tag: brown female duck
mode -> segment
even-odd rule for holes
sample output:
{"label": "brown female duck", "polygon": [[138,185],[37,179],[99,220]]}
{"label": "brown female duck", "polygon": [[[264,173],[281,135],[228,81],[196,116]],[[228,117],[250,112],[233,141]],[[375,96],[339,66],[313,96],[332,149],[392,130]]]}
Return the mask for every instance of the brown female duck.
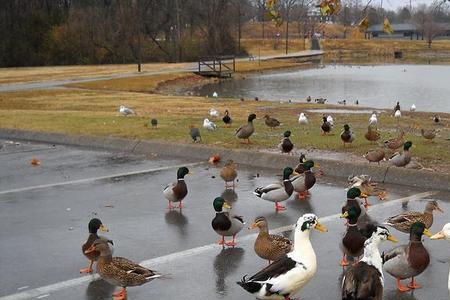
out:
{"label": "brown female duck", "polygon": [[363,155],[364,158],[370,162],[376,162],[380,165],[380,161],[384,160],[386,155],[384,149],[378,148],[376,149],[372,149]]}
{"label": "brown female duck", "polygon": [[96,251],[100,253],[96,269],[101,278],[113,285],[122,287],[121,291],[114,294],[114,300],[122,300],[127,298],[127,293],[126,288],[132,286],[140,286],[154,279],[163,276],[156,272],[139,265],[123,257],[112,257],[112,254],[106,242],[98,238],[90,248],[85,251],[85,255]]}
{"label": "brown female duck", "polygon": [[377,128],[369,125],[368,127],[368,131],[364,135],[367,140],[373,143],[374,142],[378,141],[381,137],[381,135],[378,131]]}
{"label": "brown female duck", "polygon": [[256,114],[250,114],[248,117],[248,121],[246,125],[243,125],[236,130],[235,135],[237,138],[247,140],[247,144],[250,144],[250,140],[249,139],[252,134],[253,134],[255,129],[254,130],[253,120],[256,119]]}
{"label": "brown female duck", "polygon": [[396,215],[391,217],[386,220],[385,224],[395,228],[400,231],[405,233],[409,233],[411,225],[417,222],[423,223],[428,230],[433,224],[433,211],[436,210],[443,212],[443,211],[439,206],[436,200],[430,200],[426,205],[425,209],[423,213],[415,211],[410,211]]}
{"label": "brown female duck", "polygon": [[97,231],[100,230],[104,232],[108,232],[107,227],[102,224],[101,220],[97,218],[92,218],[88,225],[89,235],[86,241],[82,246],[82,250],[83,254],[87,257],[90,262],[89,266],[80,270],[80,273],[92,273],[93,271],[92,267],[94,262],[98,260],[100,254],[98,251],[94,251],[87,254],[84,252],[91,247],[97,239],[101,238],[113,245],[113,242],[97,235]]}
{"label": "brown female duck", "polygon": [[228,182],[232,182],[232,183],[231,187],[235,188],[235,182],[234,182],[237,177],[236,165],[233,160],[229,159],[225,164],[220,173],[221,178],[225,181],[225,188],[228,188]]}
{"label": "brown female duck", "polygon": [[384,146],[392,150],[395,150],[403,146],[405,141],[404,138],[405,133],[404,132],[402,129],[399,133],[397,138],[395,138],[384,141]]}
{"label": "brown female duck", "polygon": [[260,257],[269,261],[269,263],[276,260],[280,258],[291,251],[293,246],[292,242],[288,239],[282,236],[269,234],[268,224],[264,217],[261,216],[256,218],[249,228],[252,229],[259,228],[259,232],[258,236],[255,241],[254,248],[256,254]]}
{"label": "brown female duck", "polygon": [[269,115],[264,115],[265,123],[269,128],[273,129],[281,125],[281,122],[279,121],[275,118],[270,117]]}

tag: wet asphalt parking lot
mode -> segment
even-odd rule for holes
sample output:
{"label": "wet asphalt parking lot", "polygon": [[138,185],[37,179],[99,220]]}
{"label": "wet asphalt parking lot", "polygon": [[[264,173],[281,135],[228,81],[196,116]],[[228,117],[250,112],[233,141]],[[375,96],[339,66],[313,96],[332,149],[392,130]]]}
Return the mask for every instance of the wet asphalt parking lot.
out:
{"label": "wet asphalt parking lot", "polygon": [[[224,192],[224,184],[218,175],[220,167],[213,167],[202,161],[104,152],[65,146],[21,142],[17,144],[0,139],[0,296],[0,300],[35,299],[110,299],[115,288],[93,275],[79,275],[79,269],[87,266],[87,261],[81,252],[81,246],[87,237],[87,224],[92,217],[99,217],[111,231],[105,234],[115,242],[114,255],[123,256],[170,275],[170,279],[156,280],[142,286],[128,288],[128,299],[255,299],[234,283],[247,274],[252,274],[268,264],[255,255],[252,247],[256,232],[245,229],[240,233],[237,247],[224,249],[215,243],[219,238],[209,225],[214,215],[212,200]],[[318,270],[316,276],[298,295],[303,299],[340,299],[340,286],[343,270],[338,263],[340,258],[339,241],[345,230],[344,223],[337,215],[345,198],[345,182],[323,176],[312,190],[312,197],[307,202],[291,199],[285,202],[288,211],[276,213],[273,204],[256,198],[251,192],[257,187],[277,180],[281,170],[269,170],[239,166],[239,180],[235,192],[227,190],[224,197],[233,205],[233,213],[243,215],[248,225],[259,215],[267,217],[270,228],[281,234],[291,236],[287,226],[295,223],[299,216],[307,212],[315,212],[329,229],[328,233],[312,232],[312,242],[318,258]],[[416,280],[425,287],[414,292],[399,294],[395,288],[395,281],[389,274],[385,274],[385,299],[449,299],[447,284],[450,254],[450,244],[444,241],[432,241],[425,237],[425,245],[431,253],[431,265]],[[401,204],[408,199],[407,209],[422,210],[427,199],[438,199],[445,213],[437,214],[431,231],[435,233],[449,220],[450,194],[441,192],[431,195],[428,190],[386,185],[389,199],[383,203],[372,197],[369,215],[380,221],[405,209]],[[169,211],[161,190],[168,183],[175,180],[177,167],[187,165],[195,174],[186,178],[189,192],[182,210]],[[393,229],[392,233],[403,243],[408,240],[408,236]],[[34,156],[42,163],[35,167],[29,163]],[[387,242],[382,245],[382,250],[392,248],[394,244]]]}

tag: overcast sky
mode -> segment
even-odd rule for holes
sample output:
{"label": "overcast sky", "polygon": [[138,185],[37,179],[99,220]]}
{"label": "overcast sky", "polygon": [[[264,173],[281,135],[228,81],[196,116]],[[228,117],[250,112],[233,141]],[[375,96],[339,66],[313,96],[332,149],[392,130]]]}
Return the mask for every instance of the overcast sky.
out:
{"label": "overcast sky", "polygon": [[[373,0],[373,4],[374,6],[379,5],[381,5],[381,2],[383,2],[383,7],[386,9],[391,9],[396,10],[398,7],[409,6],[409,0]],[[424,3],[428,4],[432,2],[432,0],[411,0],[412,5],[413,7],[419,4]]]}

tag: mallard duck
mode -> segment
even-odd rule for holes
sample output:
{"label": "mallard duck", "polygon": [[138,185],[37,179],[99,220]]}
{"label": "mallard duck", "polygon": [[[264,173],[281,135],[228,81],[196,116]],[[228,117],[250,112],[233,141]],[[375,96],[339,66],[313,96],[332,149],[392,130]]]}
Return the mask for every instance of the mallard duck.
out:
{"label": "mallard duck", "polygon": [[125,116],[133,115],[135,114],[134,110],[133,110],[130,108],[126,107],[123,105],[122,104],[119,108],[119,113]]}
{"label": "mallard duck", "polygon": [[307,125],[309,123],[307,118],[305,114],[306,113],[300,113],[299,117],[298,122],[300,125]]}
{"label": "mallard duck", "polygon": [[342,208],[341,211],[342,215],[352,207],[354,207],[358,216],[361,216],[363,209],[362,209],[360,201],[356,198],[365,196],[365,195],[361,193],[360,189],[356,187],[353,187],[347,190],[347,198],[346,202]]}
{"label": "mallard duck", "polygon": [[436,136],[436,130],[432,129],[428,130],[424,130],[422,127],[421,132],[422,137],[423,137],[427,140],[431,142],[433,142],[433,140]]}
{"label": "mallard duck", "polygon": [[[231,209],[231,206],[221,197],[216,197],[213,202],[213,206],[216,214],[212,221],[212,227],[216,233],[223,237],[221,239],[218,243],[218,245],[236,247],[235,237],[237,233],[241,231],[245,224],[244,219],[240,216],[230,215],[230,212],[224,212],[222,208]],[[231,242],[225,242],[225,236],[232,236],[233,238]]]}
{"label": "mallard duck", "polygon": [[87,257],[90,262],[89,266],[80,270],[80,273],[92,273],[93,271],[92,267],[94,262],[98,260],[100,253],[96,251],[86,254],[85,255],[85,251],[91,247],[97,239],[101,238],[104,239],[112,245],[114,245],[112,241],[97,235],[98,230],[105,232],[109,231],[106,226],[103,225],[100,219],[96,218],[92,218],[88,224],[89,235],[87,240],[82,246],[82,250],[83,254]]}
{"label": "mallard duck", "polygon": [[354,133],[350,130],[350,126],[347,124],[344,125],[344,130],[342,131],[340,136],[344,146],[344,148],[347,143],[350,144],[354,141],[355,137]]}
{"label": "mallard duck", "polygon": [[313,167],[318,166],[318,164],[315,164],[313,160],[308,160],[302,164],[304,170],[303,173],[294,176],[290,179],[294,188],[294,191],[298,193],[298,198],[300,199],[304,199],[306,198],[308,194],[308,190],[312,188],[315,184],[316,182],[316,178],[312,170]]}
{"label": "mallard duck", "polygon": [[412,146],[412,141],[408,141],[404,143],[403,151],[402,152],[393,154],[389,160],[390,163],[398,167],[403,167],[409,164],[411,160],[411,156],[412,156],[410,149]]}
{"label": "mallard duck", "polygon": [[300,174],[304,173],[306,169],[305,168],[303,164],[306,162],[306,156],[302,153],[301,152],[299,159],[299,165],[298,163],[294,170],[294,171]]}
{"label": "mallard duck", "polygon": [[392,150],[395,150],[403,146],[404,142],[404,132],[405,131],[401,130],[400,131],[397,138],[395,138],[384,141],[384,146]]}
{"label": "mallard duck", "polygon": [[386,220],[385,224],[395,228],[400,231],[405,233],[409,233],[411,225],[417,222],[421,222],[424,223],[426,228],[428,229],[432,226],[433,222],[433,211],[437,210],[443,213],[443,210],[439,206],[437,200],[431,200],[427,202],[425,207],[424,212],[410,211],[399,214],[391,217]]}
{"label": "mallard duck", "polygon": [[228,186],[228,182],[232,182],[232,183],[231,187],[235,188],[235,184],[234,182],[237,176],[236,165],[233,160],[229,159],[225,164],[220,173],[221,178],[225,181],[225,188],[229,187]]}
{"label": "mallard duck", "polygon": [[281,123],[275,118],[273,118],[266,114],[264,117],[265,121],[265,124],[272,129],[273,129],[281,125]]}
{"label": "mallard duck", "polygon": [[209,115],[212,117],[219,117],[220,114],[216,109],[212,108],[210,109],[209,110]]}
{"label": "mallard duck", "polygon": [[250,136],[254,133],[254,129],[253,120],[256,119],[256,114],[250,114],[248,117],[248,121],[246,125],[243,125],[236,130],[235,135],[237,138],[242,139],[246,139],[248,144],[250,143],[250,139],[249,141]]}
{"label": "mallard duck", "polygon": [[232,119],[229,115],[229,111],[227,110],[225,110],[225,114],[223,118],[222,119],[223,122],[229,127],[232,123]]}
{"label": "mallard duck", "polygon": [[282,153],[289,153],[293,150],[294,146],[294,145],[290,139],[291,133],[289,130],[284,132],[282,141],[281,142],[278,146]]}
{"label": "mallard duck", "polygon": [[369,127],[372,126],[376,126],[378,121],[377,118],[377,117],[376,113],[372,113],[371,117],[369,119]]}
{"label": "mallard duck", "polygon": [[190,128],[189,134],[192,139],[194,143],[201,142],[201,137],[200,130],[193,125],[192,124],[188,127]]}
{"label": "mallard duck", "polygon": [[[354,187],[356,187],[360,189],[362,194],[365,196],[377,196],[381,200],[385,200],[386,198],[386,191],[378,186],[378,184],[371,181],[371,177],[367,175],[358,175],[356,176],[352,175],[348,177],[348,186],[349,188]],[[367,198],[365,198],[366,200],[366,204],[367,202]]]}
{"label": "mallard duck", "polygon": [[[383,264],[385,271],[397,279],[397,287],[399,291],[404,292],[413,289],[420,288],[420,286],[416,283],[414,278],[423,272],[428,266],[430,262],[430,258],[427,249],[423,246],[421,238],[423,234],[429,237],[433,235],[426,229],[424,224],[420,222],[412,223],[410,230],[410,239],[409,244],[400,246],[389,251],[383,254]],[[400,280],[406,279],[408,278],[412,278],[411,282],[406,286],[402,285]]]}
{"label": "mallard duck", "polygon": [[379,166],[380,162],[380,161],[385,160],[385,154],[386,156],[384,149],[380,148],[376,148],[378,149],[372,149],[367,152],[363,155],[364,158],[370,162],[377,162]]}
{"label": "mallard duck", "polygon": [[381,242],[387,240],[397,243],[397,239],[391,235],[387,229],[381,226],[377,226],[369,239],[367,239],[364,245],[364,254],[362,259],[358,263],[351,266],[344,275],[342,283],[342,300],[370,299],[375,300],[383,300],[383,293],[384,279],[382,267],[382,259],[378,247]]}
{"label": "mallard duck", "polygon": [[317,216],[313,214],[305,214],[299,218],[295,226],[294,247],[292,251],[274,262],[251,277],[244,276],[241,281],[236,283],[259,299],[265,300],[268,299],[281,299],[288,300],[310,281],[316,273],[317,267],[316,255],[310,241],[309,237],[311,229],[315,229],[324,232],[328,230],[319,223]]}
{"label": "mallard duck", "polygon": [[188,189],[184,180],[185,175],[191,174],[188,168],[184,167],[180,167],[177,172],[177,183],[171,183],[166,186],[163,191],[165,198],[169,201],[168,208],[171,209],[176,208],[172,204],[172,202],[179,202],[178,208],[182,209],[183,205],[182,202],[188,193]]}
{"label": "mallard duck", "polygon": [[150,123],[152,127],[152,129],[157,129],[158,125],[158,120],[154,118],[152,119],[151,119]]}
{"label": "mallard duck", "polygon": [[113,257],[108,244],[104,241],[98,238],[91,247],[84,252],[86,255],[95,252],[99,252],[100,254],[97,264],[97,272],[102,279],[113,285],[122,287],[122,291],[114,294],[114,300],[123,300],[127,298],[127,287],[142,285],[154,279],[163,276],[154,271],[139,265],[123,257]]}
{"label": "mallard duck", "polygon": [[268,224],[265,217],[261,216],[256,218],[249,228],[250,229],[254,229],[259,228],[259,233],[255,241],[254,245],[254,249],[256,254],[263,259],[270,261],[268,262],[274,261],[280,258],[292,250],[293,244],[290,240],[282,236],[269,234]]}
{"label": "mallard duck", "polygon": [[[450,241],[450,223],[446,223],[448,224],[445,224],[442,230],[431,237],[429,238],[433,240],[445,239],[448,241]],[[448,284],[448,289],[450,293],[450,273],[449,271]]]}
{"label": "mallard duck", "polygon": [[368,130],[364,135],[367,140],[371,142],[375,142],[379,140],[381,137],[381,135],[376,128],[370,125],[368,126]]}
{"label": "mallard duck", "polygon": [[217,129],[217,125],[213,122],[206,118],[205,117],[203,124],[203,128],[204,128],[209,131],[215,131]]}
{"label": "mallard duck", "polygon": [[297,174],[291,167],[286,167],[283,171],[283,183],[274,183],[264,187],[260,187],[254,190],[254,194],[258,197],[265,200],[270,201],[275,203],[275,207],[277,211],[280,210],[286,210],[286,207],[278,203],[287,200],[291,196],[294,191],[294,188],[289,178],[291,174]]}
{"label": "mallard duck", "polygon": [[327,123],[327,119],[324,115],[323,117],[323,124],[321,126],[322,131],[322,135],[325,135],[331,132],[331,125],[328,121]]}

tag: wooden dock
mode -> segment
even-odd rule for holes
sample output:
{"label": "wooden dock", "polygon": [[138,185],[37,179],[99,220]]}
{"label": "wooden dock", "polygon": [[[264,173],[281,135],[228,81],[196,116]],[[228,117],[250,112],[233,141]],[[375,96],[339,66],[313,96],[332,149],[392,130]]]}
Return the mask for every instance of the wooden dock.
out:
{"label": "wooden dock", "polygon": [[231,77],[235,71],[235,63],[236,61],[235,56],[211,56],[205,57],[200,59],[198,63],[198,71],[194,73],[203,76],[210,77],[227,78]]}

